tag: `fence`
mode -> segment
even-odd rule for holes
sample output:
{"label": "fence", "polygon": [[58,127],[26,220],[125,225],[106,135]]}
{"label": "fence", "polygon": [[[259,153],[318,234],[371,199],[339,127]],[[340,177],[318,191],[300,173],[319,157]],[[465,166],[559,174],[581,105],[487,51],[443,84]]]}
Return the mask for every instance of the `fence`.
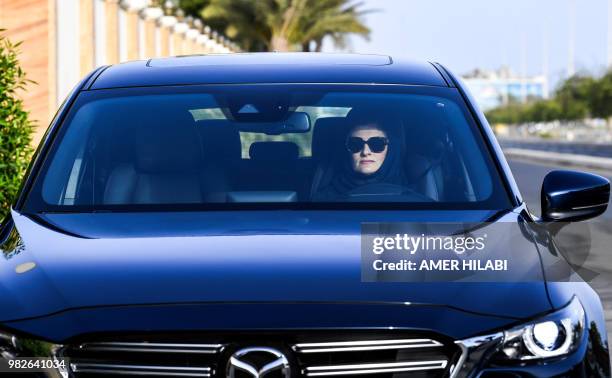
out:
{"label": "fence", "polygon": [[39,138],[56,109],[79,79],[97,66],[132,60],[159,57],[205,53],[228,53],[237,50],[234,45],[210,29],[196,22],[188,23],[174,16],[166,15],[160,7],[152,7],[150,0],[0,0],[0,28],[7,29],[4,33],[13,41],[23,41],[20,57],[23,69],[27,72],[29,78],[36,81],[38,85],[31,85],[22,95],[27,108],[38,125],[35,141]]}

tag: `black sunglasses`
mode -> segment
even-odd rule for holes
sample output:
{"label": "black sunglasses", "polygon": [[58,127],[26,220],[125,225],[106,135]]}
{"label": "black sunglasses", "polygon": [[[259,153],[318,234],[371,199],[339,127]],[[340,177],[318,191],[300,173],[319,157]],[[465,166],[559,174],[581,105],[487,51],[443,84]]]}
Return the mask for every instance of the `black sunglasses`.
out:
{"label": "black sunglasses", "polygon": [[379,153],[383,152],[388,144],[388,139],[384,137],[371,137],[366,141],[361,138],[357,137],[348,137],[346,143],[346,147],[350,153],[357,153],[363,150],[365,145],[367,144],[371,152],[375,153]]}

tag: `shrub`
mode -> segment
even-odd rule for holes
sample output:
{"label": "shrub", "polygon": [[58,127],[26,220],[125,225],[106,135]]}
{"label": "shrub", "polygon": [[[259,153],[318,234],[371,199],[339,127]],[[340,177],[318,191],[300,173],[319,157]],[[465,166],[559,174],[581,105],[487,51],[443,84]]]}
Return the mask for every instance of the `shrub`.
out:
{"label": "shrub", "polygon": [[24,110],[23,102],[18,96],[17,92],[25,89],[26,84],[34,82],[27,79],[25,73],[20,67],[18,57],[18,48],[20,43],[13,43],[1,34],[4,30],[0,29],[0,217],[6,215],[17,192],[23,175],[29,162],[32,151],[30,144],[32,140],[33,125],[28,118],[28,112]]}

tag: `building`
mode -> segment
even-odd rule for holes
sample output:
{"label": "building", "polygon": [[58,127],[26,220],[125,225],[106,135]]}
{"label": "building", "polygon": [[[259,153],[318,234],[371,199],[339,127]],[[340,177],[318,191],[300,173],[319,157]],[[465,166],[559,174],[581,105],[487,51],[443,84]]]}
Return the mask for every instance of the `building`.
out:
{"label": "building", "polygon": [[532,98],[548,98],[548,82],[547,77],[543,75],[527,77],[523,77],[516,75],[507,67],[503,67],[496,71],[488,71],[477,69],[467,74],[462,76],[462,78],[480,106],[485,111],[506,104],[511,101],[517,101],[524,102]]}
{"label": "building", "polygon": [[237,50],[235,45],[203,25],[199,20],[182,19],[180,11],[172,7],[173,2],[165,2],[167,8],[156,7],[151,0],[0,0],[0,29],[7,29],[2,33],[14,42],[22,41],[20,61],[29,78],[37,83],[28,86],[27,90],[21,94],[25,104],[37,126],[35,142],[40,138],[58,107],[79,79],[96,67],[131,60],[168,56],[203,53],[227,53]]}

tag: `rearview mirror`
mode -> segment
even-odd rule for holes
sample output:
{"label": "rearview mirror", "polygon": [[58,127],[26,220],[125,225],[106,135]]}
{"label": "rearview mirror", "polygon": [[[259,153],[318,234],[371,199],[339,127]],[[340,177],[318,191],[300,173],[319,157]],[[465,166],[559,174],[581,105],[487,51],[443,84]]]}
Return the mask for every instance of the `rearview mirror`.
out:
{"label": "rearview mirror", "polygon": [[311,130],[311,123],[309,115],[304,112],[292,112],[285,120],[273,122],[249,122],[243,121],[237,124],[240,131],[262,133],[269,135],[277,135],[287,133],[305,133]]}
{"label": "rearview mirror", "polygon": [[310,131],[310,118],[308,114],[304,112],[293,112],[288,118],[287,120],[279,122],[276,127],[271,128],[271,130],[266,134],[296,133],[304,133]]}
{"label": "rearview mirror", "polygon": [[548,173],[543,182],[541,192],[541,217],[543,221],[562,221],[566,222],[583,220],[595,217],[603,213],[607,209],[610,192],[610,182],[605,178],[594,174],[565,170],[558,170]]}

